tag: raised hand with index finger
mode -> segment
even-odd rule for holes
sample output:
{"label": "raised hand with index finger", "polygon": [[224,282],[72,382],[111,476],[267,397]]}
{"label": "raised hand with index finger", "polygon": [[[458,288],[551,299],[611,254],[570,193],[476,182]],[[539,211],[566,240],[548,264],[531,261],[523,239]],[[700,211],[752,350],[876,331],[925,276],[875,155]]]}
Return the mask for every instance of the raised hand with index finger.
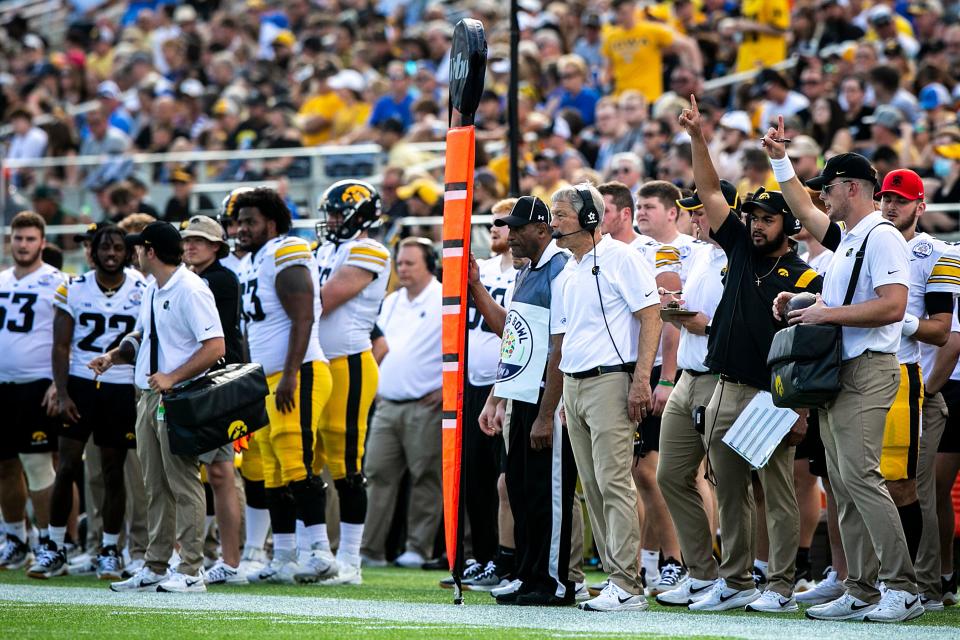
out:
{"label": "raised hand with index finger", "polygon": [[702,119],[698,107],[695,95],[691,94],[690,99],[691,107],[683,109],[679,117],[679,123],[692,138],[695,135],[700,135]]}
{"label": "raised hand with index finger", "polygon": [[772,127],[768,128],[766,135],[761,139],[761,145],[765,150],[771,159],[780,159],[786,157],[786,141],[784,127],[784,119],[781,114],[778,118],[778,125],[776,128]]}

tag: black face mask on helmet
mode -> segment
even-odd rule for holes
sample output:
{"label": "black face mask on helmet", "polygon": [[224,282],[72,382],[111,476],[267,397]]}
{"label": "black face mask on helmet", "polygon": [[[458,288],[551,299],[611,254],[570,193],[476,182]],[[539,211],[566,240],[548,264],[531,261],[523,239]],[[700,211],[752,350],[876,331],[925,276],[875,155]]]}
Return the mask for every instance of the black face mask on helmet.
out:
{"label": "black face mask on helmet", "polygon": [[[330,186],[322,195],[318,209],[320,221],[317,225],[317,234],[319,239],[337,243],[355,238],[358,234],[372,227],[380,221],[381,211],[381,199],[376,189],[369,183],[357,180],[342,180]],[[329,219],[335,215],[339,218],[339,225],[329,225]]]}

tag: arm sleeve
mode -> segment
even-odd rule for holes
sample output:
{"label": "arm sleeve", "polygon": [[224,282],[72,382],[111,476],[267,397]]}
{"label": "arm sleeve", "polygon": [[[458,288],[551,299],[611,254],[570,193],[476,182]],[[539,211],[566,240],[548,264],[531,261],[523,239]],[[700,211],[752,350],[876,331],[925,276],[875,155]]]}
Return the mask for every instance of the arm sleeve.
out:
{"label": "arm sleeve", "polygon": [[288,238],[275,250],[274,259],[275,273],[279,274],[283,270],[293,266],[304,266],[309,268],[313,267],[314,262],[310,248],[307,242],[299,238]]}
{"label": "arm sleeve", "polygon": [[860,277],[862,278],[869,274],[874,288],[891,284],[899,284],[909,288],[909,279],[910,275],[906,244],[901,234],[891,224],[875,230],[870,235],[864,259],[864,265]]}
{"label": "arm sleeve", "polygon": [[645,266],[641,257],[635,251],[629,251],[624,253],[613,274],[614,278],[611,282],[624,299],[631,313],[655,305],[659,305],[660,301],[655,278]]}
{"label": "arm sleeve", "polygon": [[713,237],[724,251],[729,256],[734,249],[748,240],[748,233],[744,224],[732,212],[722,226],[715,231],[711,231],[711,237]]}
{"label": "arm sleeve", "polygon": [[351,266],[360,268],[373,273],[375,278],[380,276],[389,271],[390,257],[388,251],[383,247],[365,243],[359,243],[350,248],[345,264]]}
{"label": "arm sleeve", "polygon": [[568,278],[569,274],[564,268],[551,282],[550,332],[553,335],[566,333],[567,323],[566,313],[564,309],[564,286]]}
{"label": "arm sleeve", "polygon": [[69,305],[68,300],[68,284],[64,282],[57,287],[53,297],[53,306],[62,310],[73,317],[73,311]]}
{"label": "arm sleeve", "polygon": [[672,45],[676,39],[676,35],[674,30],[664,25],[656,24],[654,34],[656,39],[663,49]]}
{"label": "arm sleeve", "polygon": [[927,291],[924,297],[926,311],[929,316],[941,313],[952,313],[953,307],[953,294],[945,292],[933,292]]}
{"label": "arm sleeve", "polygon": [[938,292],[954,294],[960,294],[960,256],[953,254],[948,254],[944,253],[936,262],[927,281],[926,292],[929,294],[933,292]]}
{"label": "arm sleeve", "polygon": [[681,257],[678,249],[670,245],[662,245],[656,249],[655,260],[655,275],[668,272],[681,273]]}
{"label": "arm sleeve", "polygon": [[189,308],[185,310],[184,316],[187,321],[189,330],[199,343],[213,338],[224,337],[224,333],[213,294],[208,287],[196,288],[196,293],[189,298]]}
{"label": "arm sleeve", "polygon": [[841,227],[837,224],[832,222],[828,225],[828,229],[821,243],[828,249],[833,252],[835,252],[839,246],[843,236],[843,232]]}

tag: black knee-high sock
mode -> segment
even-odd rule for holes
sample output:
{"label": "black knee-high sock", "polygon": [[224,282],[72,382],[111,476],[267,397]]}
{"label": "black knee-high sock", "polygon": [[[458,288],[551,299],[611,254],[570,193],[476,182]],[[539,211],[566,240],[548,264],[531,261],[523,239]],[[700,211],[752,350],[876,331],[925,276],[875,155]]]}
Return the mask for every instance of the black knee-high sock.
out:
{"label": "black knee-high sock", "polygon": [[909,551],[912,563],[916,559],[922,535],[923,524],[922,519],[922,513],[919,501],[917,500],[907,505],[897,508],[908,546]]}

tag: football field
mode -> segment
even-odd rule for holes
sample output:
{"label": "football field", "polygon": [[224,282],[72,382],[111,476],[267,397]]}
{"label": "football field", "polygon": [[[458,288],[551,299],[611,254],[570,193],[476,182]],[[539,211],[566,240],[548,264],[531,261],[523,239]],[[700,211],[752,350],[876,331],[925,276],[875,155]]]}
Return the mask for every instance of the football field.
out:
{"label": "football field", "polygon": [[928,614],[913,622],[892,626],[862,623],[829,623],[806,620],[799,614],[776,617],[739,612],[699,614],[652,605],[648,612],[608,614],[586,613],[575,609],[498,607],[487,593],[467,592],[465,606],[451,605],[452,591],[437,588],[443,573],[392,569],[365,569],[362,587],[302,587],[271,585],[214,588],[202,595],[160,594],[116,594],[92,577],[66,577],[45,582],[29,579],[21,572],[0,572],[0,638],[126,638],[175,640],[184,637],[358,638],[383,639],[416,637],[421,640],[448,638],[593,638],[612,637],[788,639],[802,637],[814,640],[833,639],[908,638],[912,640],[960,638],[960,608]]}

